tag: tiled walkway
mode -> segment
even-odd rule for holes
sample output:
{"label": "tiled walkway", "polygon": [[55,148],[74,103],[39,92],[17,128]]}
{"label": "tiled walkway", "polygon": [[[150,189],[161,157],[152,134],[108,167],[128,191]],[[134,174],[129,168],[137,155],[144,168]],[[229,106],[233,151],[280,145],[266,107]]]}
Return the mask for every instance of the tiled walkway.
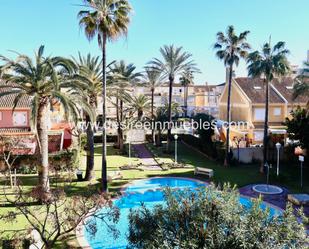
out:
{"label": "tiled walkway", "polygon": [[132,144],[132,146],[137,153],[138,156],[143,166],[147,170],[162,170],[162,169],[158,164],[153,157],[153,156],[149,151],[144,144]]}
{"label": "tiled walkway", "polygon": [[[283,191],[284,190],[282,194],[270,195],[262,195],[264,201],[265,201],[276,206],[282,208],[280,209],[284,209],[286,208],[287,200],[287,196],[289,193],[289,191],[285,188],[282,187]],[[239,189],[240,194],[247,196],[256,198],[257,196],[258,198],[259,194],[252,190],[252,188],[254,184],[250,185],[248,185]],[[307,207],[304,207],[304,212],[306,216],[309,216],[309,206],[305,206]],[[295,207],[295,209],[297,208],[299,207]]]}

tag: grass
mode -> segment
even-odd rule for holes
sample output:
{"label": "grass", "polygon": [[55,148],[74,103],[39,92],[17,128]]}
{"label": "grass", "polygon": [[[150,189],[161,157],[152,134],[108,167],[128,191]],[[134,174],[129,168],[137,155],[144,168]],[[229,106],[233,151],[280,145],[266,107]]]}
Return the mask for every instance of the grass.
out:
{"label": "grass", "polygon": [[[228,182],[234,185],[235,184],[239,187],[254,183],[266,183],[266,176],[259,172],[260,164],[252,164],[246,165],[242,164],[233,166],[225,167],[216,161],[210,159],[197,151],[192,149],[181,143],[178,143],[178,160],[187,164],[190,164],[196,167],[206,167],[214,170],[214,176],[213,181],[218,184],[222,184]],[[270,184],[277,184],[287,188],[292,192],[298,193],[302,192],[309,193],[309,181],[308,168],[304,168],[303,177],[304,175],[303,181],[304,185],[302,189],[300,187],[300,170],[299,165],[281,164],[280,167],[280,177],[275,176],[275,167],[270,170]],[[158,148],[151,144],[147,144],[148,148],[155,154],[158,155],[160,160],[170,162],[174,161],[174,154],[168,154],[164,153],[165,147]],[[192,170],[189,175],[189,177],[194,177]],[[201,178],[205,179],[207,178],[203,177]]]}
{"label": "grass", "polygon": [[[265,183],[265,176],[259,173],[259,165],[241,165],[228,167],[224,167],[217,162],[209,159],[203,155],[181,143],[178,143],[178,161],[197,167],[206,167],[214,170],[214,176],[213,180],[216,184],[227,182],[240,187],[246,185],[254,183]],[[166,171],[150,171],[128,170],[121,171],[123,179],[109,183],[109,191],[117,194],[123,185],[135,179],[139,179],[158,176],[170,176],[189,177],[204,180],[208,177],[200,176],[194,176],[193,169],[187,168],[185,169],[173,169]],[[286,187],[293,192],[309,192],[309,187],[308,174],[304,173],[304,183],[305,185],[303,189],[299,189],[299,167],[290,165],[281,165],[282,177],[279,179],[272,175],[270,179],[271,183],[281,185]],[[137,164],[141,161],[133,156],[131,160],[125,155],[121,155],[118,151],[111,146],[108,146],[107,155],[108,171],[118,171],[119,167],[128,164]],[[23,217],[19,216],[17,222],[12,225],[0,220],[0,239],[4,234],[4,230],[6,230],[6,234],[10,234],[14,230],[24,229],[27,225],[27,221]],[[147,144],[148,149],[154,154],[156,159],[161,163],[171,163],[174,159],[174,154],[168,154],[164,153],[164,147],[158,148],[151,144]],[[90,182],[79,182],[75,181],[70,187],[68,191],[68,196],[81,194],[88,186]],[[100,182],[101,172],[101,164],[102,146],[95,146],[95,173],[96,177]],[[30,189],[37,184],[37,175],[21,175],[20,179],[25,189]],[[83,153],[81,162],[80,169],[84,171],[86,167],[86,157]],[[15,210],[11,207],[1,207],[0,214]],[[0,181],[0,187],[2,191],[1,181]],[[3,197],[0,201],[4,202]],[[99,181],[95,184],[99,185]],[[137,154],[133,152],[132,155]]]}

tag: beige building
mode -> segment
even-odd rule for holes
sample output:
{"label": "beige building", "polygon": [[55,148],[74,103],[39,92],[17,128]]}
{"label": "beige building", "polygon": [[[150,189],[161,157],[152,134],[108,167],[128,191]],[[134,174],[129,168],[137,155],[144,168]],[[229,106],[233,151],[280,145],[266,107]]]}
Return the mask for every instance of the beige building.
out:
{"label": "beige building", "polygon": [[[217,86],[209,85],[190,85],[188,88],[188,96],[187,100],[188,108],[188,115],[191,116],[197,113],[207,113],[212,115],[217,119],[219,115],[219,109],[218,105],[220,96],[225,85],[223,84]],[[165,83],[155,88],[154,101],[154,107],[160,107],[164,105],[168,102],[169,90],[169,84]],[[181,84],[173,84],[172,101],[178,103],[180,107],[184,107],[184,103],[185,89]],[[151,99],[151,92],[149,87],[138,86],[131,88],[132,96],[145,95]],[[112,96],[107,103],[107,118],[112,119],[116,117],[116,109],[113,104],[116,100]],[[100,98],[98,101],[98,115],[102,114],[102,106]]]}
{"label": "beige building", "polygon": [[[263,140],[263,127],[265,116],[265,89],[263,79],[255,79],[244,77],[233,79],[232,83],[231,100],[231,121],[238,122],[238,125],[234,125],[231,129],[231,139],[235,136],[242,136],[246,135],[255,143],[261,143]],[[279,134],[284,135],[286,132],[284,125],[282,124],[289,115],[290,111],[297,106],[305,107],[308,100],[308,97],[301,96],[293,101],[293,78],[288,77],[280,80],[275,79],[270,86],[269,107],[269,132],[272,134]],[[220,113],[219,118],[222,120],[227,120],[227,103],[228,89],[226,85],[219,100],[219,105]]]}

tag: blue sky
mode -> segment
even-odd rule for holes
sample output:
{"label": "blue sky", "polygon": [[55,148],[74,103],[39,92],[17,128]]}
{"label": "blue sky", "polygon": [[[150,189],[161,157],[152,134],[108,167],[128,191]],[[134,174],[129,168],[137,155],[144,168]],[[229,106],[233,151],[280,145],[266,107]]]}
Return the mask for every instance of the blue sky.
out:
{"label": "blue sky", "polygon": [[[196,84],[203,84],[207,81],[210,85],[221,83],[225,80],[225,70],[223,65],[215,56],[212,47],[215,41],[215,36],[218,31],[224,31],[228,25],[234,25],[238,32],[250,29],[249,41],[255,49],[259,49],[271,34],[273,42],[284,40],[291,52],[289,59],[294,64],[301,64],[305,60],[307,51],[309,47],[309,17],[308,13],[309,7],[309,0],[185,0],[131,0],[134,11],[127,39],[120,39],[116,43],[108,45],[108,60],[121,59],[135,63],[139,70],[153,57],[159,56],[159,47],[165,44],[173,44],[180,46],[192,54],[203,74],[196,75]],[[0,11],[0,28],[1,32],[0,41],[0,54],[10,55],[9,50],[15,50],[19,52],[30,54],[42,44],[46,46],[47,54],[60,55],[64,56],[77,55],[78,51],[100,55],[96,41],[89,43],[78,26],[77,13],[81,7],[75,5],[82,4],[82,0],[1,0]],[[245,64],[241,64],[235,73],[239,76],[246,76]]]}

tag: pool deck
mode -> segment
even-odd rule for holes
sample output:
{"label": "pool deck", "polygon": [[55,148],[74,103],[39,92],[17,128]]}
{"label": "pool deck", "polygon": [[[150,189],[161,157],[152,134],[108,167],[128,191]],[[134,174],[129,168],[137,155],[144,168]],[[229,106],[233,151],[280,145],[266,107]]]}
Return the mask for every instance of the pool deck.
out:
{"label": "pool deck", "polygon": [[[268,195],[266,194],[261,194],[262,196],[263,201],[264,201],[278,207],[282,209],[285,209],[288,201],[287,199],[287,195],[290,194],[289,190],[285,188],[280,186],[283,190],[283,193],[279,194]],[[252,187],[257,184],[252,184],[239,188],[239,190],[240,194],[246,196],[254,198],[258,198],[260,194],[255,192],[252,188]],[[307,217],[309,217],[309,206],[305,206],[304,208],[304,212]],[[296,210],[300,207],[294,205],[294,209]]]}

